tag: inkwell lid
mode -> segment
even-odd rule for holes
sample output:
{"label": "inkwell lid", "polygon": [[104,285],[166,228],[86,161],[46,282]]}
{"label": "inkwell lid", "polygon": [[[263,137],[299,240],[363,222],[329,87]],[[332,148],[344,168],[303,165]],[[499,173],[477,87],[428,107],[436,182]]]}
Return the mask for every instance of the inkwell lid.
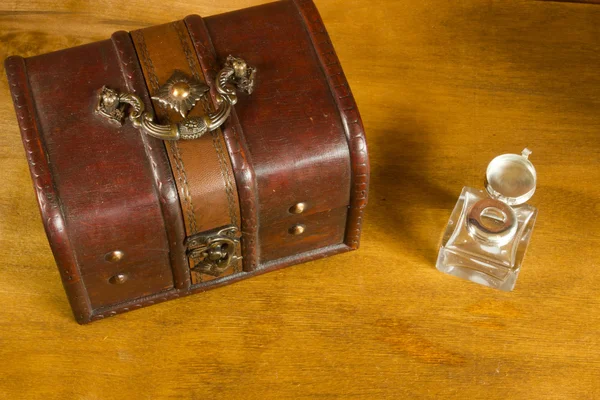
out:
{"label": "inkwell lid", "polygon": [[537,177],[535,168],[528,158],[531,153],[529,149],[525,148],[520,155],[516,154],[505,154],[495,157],[490,163],[487,168],[485,185],[486,189],[490,196],[504,202],[509,205],[517,205],[522,204],[529,200],[533,195],[535,191]]}

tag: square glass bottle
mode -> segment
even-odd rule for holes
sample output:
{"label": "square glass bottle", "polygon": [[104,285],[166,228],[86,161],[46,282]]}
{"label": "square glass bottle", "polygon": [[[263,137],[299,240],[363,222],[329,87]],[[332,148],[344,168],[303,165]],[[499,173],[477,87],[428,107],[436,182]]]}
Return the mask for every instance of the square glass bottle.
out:
{"label": "square glass bottle", "polygon": [[486,192],[468,187],[464,187],[444,232],[436,266],[440,271],[497,289],[509,291],[514,288],[537,215],[537,208],[524,204],[535,193],[536,171],[527,157],[532,153],[526,148],[521,155],[507,154],[496,157],[488,166],[486,174]]}

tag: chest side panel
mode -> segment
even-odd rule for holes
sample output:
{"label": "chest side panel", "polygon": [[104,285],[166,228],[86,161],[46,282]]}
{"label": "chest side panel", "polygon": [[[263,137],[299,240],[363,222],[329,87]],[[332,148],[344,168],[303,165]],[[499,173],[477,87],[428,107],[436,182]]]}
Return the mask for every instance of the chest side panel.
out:
{"label": "chest side panel", "polygon": [[[348,144],[338,110],[308,34],[298,11],[292,2],[279,2],[237,12],[205,18],[219,60],[230,54],[238,55],[257,67],[258,77],[256,88],[248,100],[236,105],[236,111],[246,139],[256,173],[259,197],[259,223],[262,238],[280,236],[274,230],[285,226],[282,235],[292,229],[298,218],[292,210],[297,203],[304,203],[303,217],[321,213],[325,219],[330,210],[347,207],[350,200],[351,167]],[[270,253],[271,244],[261,243],[263,261],[270,261],[281,256],[290,256],[306,236],[302,234],[285,238],[284,242],[290,245],[288,252],[278,250]],[[327,224],[345,224],[345,218],[338,217],[319,225],[322,230]],[[337,235],[333,242],[342,242],[344,238]],[[306,232],[320,234],[308,226]],[[236,25],[235,31],[229,28]]]}
{"label": "chest side panel", "polygon": [[[260,224],[269,224],[285,220],[289,215],[289,208],[301,200],[309,205],[307,212],[315,213],[349,204],[350,167],[348,146],[337,108],[299,15],[292,3],[279,2],[237,12],[211,17],[205,19],[219,59],[224,59],[229,54],[238,54],[258,69],[258,79],[256,87],[249,100],[236,105],[236,111],[244,131],[257,176],[261,211]],[[229,28],[236,25],[235,31]]]}
{"label": "chest side panel", "polygon": [[[100,308],[134,298],[151,294],[173,287],[173,278],[170,266],[168,241],[151,171],[139,132],[129,124],[120,127],[110,124],[94,113],[97,90],[105,85],[120,91],[127,91],[112,41],[104,41],[28,59],[26,65],[40,128],[54,182],[65,217],[65,228],[69,236],[83,281],[89,296],[92,309]],[[114,280],[116,275],[123,275],[126,281]]]}

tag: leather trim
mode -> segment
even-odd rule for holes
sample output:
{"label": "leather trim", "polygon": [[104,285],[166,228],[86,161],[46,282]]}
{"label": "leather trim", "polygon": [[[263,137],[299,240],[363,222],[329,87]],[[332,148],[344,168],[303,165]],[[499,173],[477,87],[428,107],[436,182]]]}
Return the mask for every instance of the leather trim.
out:
{"label": "leather trim", "polygon": [[[239,230],[240,218],[238,194],[230,159],[225,150],[226,144],[220,130],[215,130],[194,141],[170,141],[165,143],[178,190],[187,237],[226,225],[236,225]],[[200,82],[204,82],[205,78],[184,22],[179,21],[131,32],[132,36],[150,92],[155,93],[177,68]],[[157,118],[163,123],[180,121],[183,117],[155,101],[153,104]],[[215,108],[208,98],[204,98],[190,111],[189,116],[199,116]],[[192,284],[215,279],[213,276],[192,272]],[[235,265],[225,273],[230,274],[238,271],[239,266]],[[192,268],[194,261],[188,260]]]}
{"label": "leather trim", "polygon": [[[238,226],[236,207],[234,196],[234,191],[231,176],[231,167],[223,150],[223,146],[220,139],[220,129],[210,132],[212,139],[213,146],[216,152],[218,161],[225,187],[225,191],[227,196],[227,205],[230,219],[232,224]],[[199,81],[206,81],[204,74],[198,71],[200,68],[196,56],[188,42],[189,38],[185,25],[178,21],[171,24],[177,33],[179,40],[189,67],[195,79]],[[204,101],[202,105],[205,113],[213,109],[208,101]]]}
{"label": "leather trim", "polygon": [[[234,108],[228,120],[223,126],[223,134],[230,157],[237,185],[240,205],[242,234],[242,253],[244,260],[243,265],[245,271],[251,271],[257,268],[259,263],[258,212],[258,192],[255,172],[245,139],[243,131]],[[195,49],[199,62],[211,88],[211,94],[214,100],[216,93],[214,83],[218,70],[215,50],[203,19],[197,15],[190,15],[184,19]]]}
{"label": "leather trim", "polygon": [[[171,160],[171,164],[176,166],[173,172],[177,179],[179,189],[181,204],[184,211],[188,235],[193,234],[198,232],[197,223],[193,212],[194,208],[188,182],[187,175],[180,153],[178,142],[173,142],[169,141],[164,144],[170,150],[169,155]],[[138,51],[138,56],[145,68],[149,88],[152,93],[157,92],[160,86],[156,73],[154,65],[148,51],[144,37],[141,31],[135,31],[131,33]],[[170,122],[169,115],[161,115],[165,123]],[[163,107],[162,114],[166,113]],[[159,112],[155,111],[156,115]]]}

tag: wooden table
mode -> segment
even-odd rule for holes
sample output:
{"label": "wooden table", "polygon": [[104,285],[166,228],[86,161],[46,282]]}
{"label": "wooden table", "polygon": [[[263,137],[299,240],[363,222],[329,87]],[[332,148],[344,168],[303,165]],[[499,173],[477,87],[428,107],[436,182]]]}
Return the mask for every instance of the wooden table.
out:
{"label": "wooden table", "polygon": [[[0,169],[3,181],[0,190],[0,399],[305,399],[322,398],[359,399],[474,398],[497,399],[600,399],[600,5],[535,1],[402,1],[316,0],[353,89],[367,129],[372,165],[371,193],[361,250],[264,275],[207,293],[173,301],[81,327],[73,320],[41,223],[5,78],[0,81]],[[541,211],[515,292],[503,293],[439,273],[434,267],[440,236],[463,185],[482,187],[486,164],[497,154],[520,151],[526,146],[533,150],[531,158],[538,171],[538,190],[531,202]],[[114,30],[129,30],[179,19],[190,13],[209,15],[262,3],[258,0],[198,0],[194,2],[9,0],[0,5],[0,59],[12,54],[28,56],[107,38]]]}

